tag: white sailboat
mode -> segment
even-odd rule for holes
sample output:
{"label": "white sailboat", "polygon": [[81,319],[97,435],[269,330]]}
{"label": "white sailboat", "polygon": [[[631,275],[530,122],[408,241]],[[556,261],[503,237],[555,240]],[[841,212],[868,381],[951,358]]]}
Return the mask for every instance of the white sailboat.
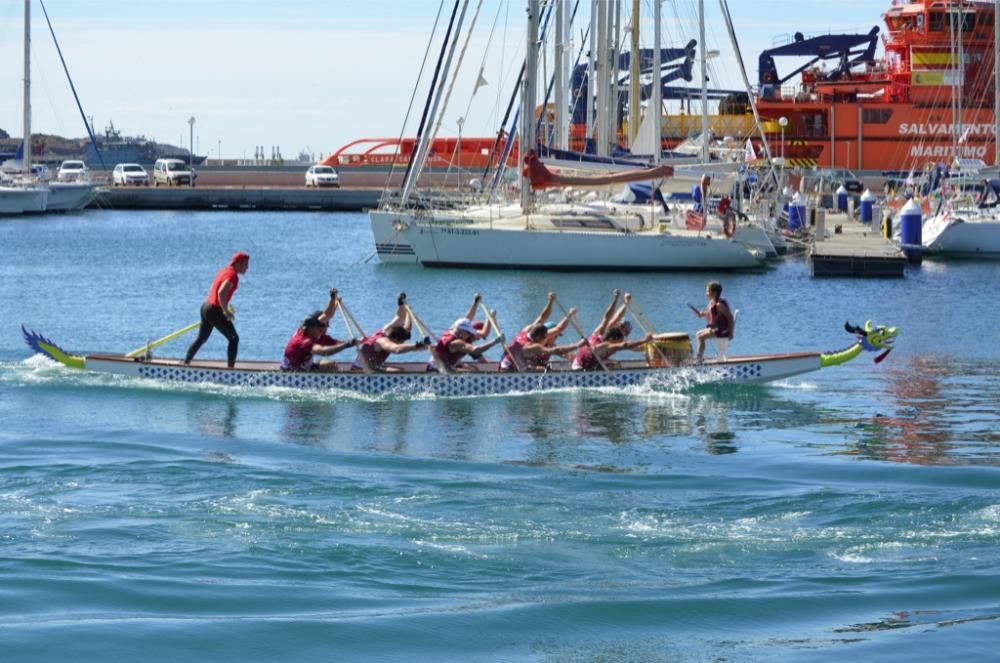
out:
{"label": "white sailboat", "polygon": [[[536,197],[535,190],[543,187],[522,173],[520,184],[520,206],[503,203],[453,210],[413,210],[405,206],[422,165],[417,161],[397,207],[386,206],[369,214],[377,252],[383,262],[406,262],[438,267],[467,267],[614,270],[715,270],[759,268],[765,261],[766,254],[712,229],[694,231],[669,227],[667,214],[654,205],[637,209],[601,202],[580,202],[572,200],[564,187],[562,195],[547,199]],[[537,0],[529,0],[525,79],[521,96],[521,146],[535,145],[536,70],[538,61],[539,7]],[[621,182],[635,174],[593,180],[557,176],[586,191]],[[668,171],[662,168],[652,173],[635,175],[632,181],[662,179]],[[649,105],[658,112],[660,105],[658,99]],[[655,2],[657,25],[659,25],[659,2]]]}
{"label": "white sailboat", "polygon": [[[96,186],[88,182],[45,182],[28,179],[23,181],[23,189],[28,192],[23,197],[29,201],[21,213],[62,212],[82,209],[96,197]],[[30,87],[31,83],[30,50],[31,44],[30,33],[30,0],[24,0],[24,65],[23,114],[24,130],[22,167],[24,174],[30,174],[33,156],[32,149]]]}
{"label": "white sailboat", "polygon": [[[978,201],[971,200],[959,190],[933,215],[924,220],[921,231],[921,242],[927,255],[941,257],[1000,259],[1000,179],[990,179],[986,183]],[[953,36],[962,74],[956,78],[955,102],[960,110],[961,91],[957,81],[964,80],[964,59],[962,55],[962,21],[953,20],[949,22],[953,30],[958,29],[958,37]],[[986,177],[988,170],[984,163],[958,159],[956,150],[956,166],[960,166],[962,171]],[[995,48],[994,71],[995,111],[1000,107],[1000,51]],[[994,168],[1000,167],[1000,113],[995,112],[996,155]],[[994,13],[994,46],[1000,34],[1000,1]]]}

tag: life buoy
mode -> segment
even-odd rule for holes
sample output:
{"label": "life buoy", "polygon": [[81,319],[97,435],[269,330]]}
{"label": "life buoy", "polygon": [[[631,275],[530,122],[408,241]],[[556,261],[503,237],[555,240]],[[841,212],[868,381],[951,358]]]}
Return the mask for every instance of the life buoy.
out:
{"label": "life buoy", "polygon": [[723,217],[723,232],[727,238],[732,238],[736,230],[736,215],[732,208],[728,209]]}

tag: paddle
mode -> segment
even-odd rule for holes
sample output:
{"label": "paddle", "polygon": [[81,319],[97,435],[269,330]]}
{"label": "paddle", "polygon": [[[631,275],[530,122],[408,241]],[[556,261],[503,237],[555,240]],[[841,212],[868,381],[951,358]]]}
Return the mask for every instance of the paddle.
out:
{"label": "paddle", "polygon": [[[505,338],[494,316],[484,303],[480,300],[479,304],[485,316],[491,325],[498,338]],[[506,352],[511,358],[519,372],[523,372],[526,370],[515,354],[504,340],[502,346]]]}
{"label": "paddle", "polygon": [[362,339],[367,338],[367,336],[359,325],[351,312],[346,306],[342,298],[338,296],[337,300],[342,313],[346,328],[354,341],[359,363],[366,374],[372,372],[361,352],[361,347],[351,325],[355,328]]}
{"label": "paddle", "polygon": [[[431,333],[423,322],[415,313],[408,303],[404,301],[403,305],[405,306],[406,310],[417,327],[420,334],[425,337],[431,338],[436,343],[439,339],[432,333]],[[440,373],[447,375],[451,373],[444,365],[444,362],[438,358],[435,349],[435,345],[429,345],[428,350],[433,360],[434,365]]]}
{"label": "paddle", "polygon": [[417,316],[408,303],[404,302],[404,307],[417,327],[419,332],[422,336],[430,338],[436,342],[439,339],[431,332],[428,329],[421,319]]}
{"label": "paddle", "polygon": [[564,317],[570,318],[574,327],[585,344],[589,348],[603,370],[608,371],[609,370],[603,361],[594,351],[594,349],[575,316],[575,312],[572,317],[567,314],[566,310],[556,298],[555,302],[559,307]]}
{"label": "paddle", "polygon": [[[656,331],[648,320],[638,305],[633,306],[631,302],[627,301],[625,305],[645,335],[655,335]],[[654,341],[650,343],[660,357],[664,366],[669,364],[666,356]]]}
{"label": "paddle", "polygon": [[[201,323],[200,321],[184,327],[169,334],[155,341],[148,342],[143,346],[127,353],[123,356],[134,358],[148,353],[154,348],[158,347],[187,333],[199,327]],[[235,315],[235,308],[231,306],[229,308],[231,314]]]}

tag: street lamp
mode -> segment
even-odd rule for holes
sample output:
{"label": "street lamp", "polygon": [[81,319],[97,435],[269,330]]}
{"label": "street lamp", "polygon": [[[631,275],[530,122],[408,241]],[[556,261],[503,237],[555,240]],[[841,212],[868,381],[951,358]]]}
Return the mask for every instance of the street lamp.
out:
{"label": "street lamp", "polygon": [[459,116],[456,121],[458,128],[457,153],[458,190],[461,191],[462,185],[461,152],[461,140],[462,130],[465,119]]}
{"label": "street lamp", "polygon": [[785,140],[784,136],[786,127],[788,123],[788,119],[782,115],[778,121],[780,126],[781,134],[781,165],[783,171],[785,162]]}
{"label": "street lamp", "polygon": [[190,150],[189,159],[189,174],[190,172],[189,182],[190,186],[194,186],[193,167],[194,148],[193,129],[196,121],[194,116],[191,116],[188,120],[190,134],[189,135],[189,146]]}

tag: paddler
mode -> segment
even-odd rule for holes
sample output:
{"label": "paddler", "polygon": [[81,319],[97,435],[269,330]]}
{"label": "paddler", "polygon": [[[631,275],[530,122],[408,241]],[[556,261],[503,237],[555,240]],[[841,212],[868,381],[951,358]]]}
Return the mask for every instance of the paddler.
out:
{"label": "paddler", "polygon": [[722,287],[720,283],[712,281],[706,286],[706,295],[708,299],[708,305],[704,310],[700,310],[692,305],[688,304],[693,313],[699,317],[706,319],[706,327],[698,331],[696,336],[697,342],[697,352],[695,362],[702,362],[706,340],[711,338],[732,339],[735,322],[731,307],[727,301],[721,297]]}
{"label": "paddler", "polygon": [[292,371],[335,371],[338,367],[334,361],[315,361],[314,356],[330,356],[356,344],[356,339],[341,341],[331,337],[327,333],[330,321],[336,312],[339,294],[335,288],[330,290],[330,299],[325,311],[316,311],[306,317],[286,345],[281,365],[281,370]]}
{"label": "paddler", "polygon": [[572,307],[559,323],[548,322],[556,297],[555,293],[548,293],[547,303],[533,322],[520,330],[512,343],[507,347],[498,365],[498,370],[503,371],[532,370],[544,370],[548,367],[551,354],[565,355],[583,346],[583,340],[563,346],[555,346],[555,340],[563,333],[576,311]]}
{"label": "paddler", "polygon": [[234,368],[238,352],[239,338],[233,323],[233,314],[230,308],[230,301],[239,284],[239,276],[247,271],[249,263],[249,254],[237,251],[232,257],[228,265],[220,270],[213,281],[205,301],[200,308],[201,323],[198,335],[187,351],[184,364],[189,365],[200,348],[209,337],[214,329],[219,330],[228,341],[227,356],[227,366]]}
{"label": "paddler", "polygon": [[625,332],[621,326],[614,326],[609,329],[601,342],[588,346],[582,347],[574,360],[573,369],[578,370],[593,371],[612,367],[609,360],[612,355],[622,350],[635,350],[643,347],[653,339],[653,334],[647,334],[644,338],[633,341],[627,341]]}
{"label": "paddler", "polygon": [[[476,328],[470,319],[466,317],[457,319],[441,336],[432,351],[433,359],[428,365],[428,370],[438,370],[446,372],[477,370],[474,364],[461,364],[460,360],[468,354],[477,360],[487,351],[495,345],[504,343],[505,339],[504,335],[500,334],[492,340],[477,346],[472,344],[479,336],[481,330]],[[489,327],[489,322],[484,326]]]}
{"label": "paddler", "polygon": [[603,342],[608,331],[613,327],[617,327],[623,332],[623,338],[631,332],[631,323],[623,320],[631,300],[631,294],[626,292],[623,298],[624,303],[616,309],[621,292],[616,288],[613,293],[613,297],[603,316],[602,320],[579,350],[573,362],[573,370],[579,370],[583,368],[582,362],[585,356],[591,356],[588,348],[592,348]]}
{"label": "paddler", "polygon": [[397,299],[397,309],[395,317],[379,330],[364,339],[360,344],[357,358],[352,366],[352,370],[360,370],[394,372],[400,369],[385,364],[391,354],[401,354],[416,351],[430,346],[431,340],[427,336],[415,343],[406,343],[411,337],[412,320],[407,307],[405,293],[400,293]]}

